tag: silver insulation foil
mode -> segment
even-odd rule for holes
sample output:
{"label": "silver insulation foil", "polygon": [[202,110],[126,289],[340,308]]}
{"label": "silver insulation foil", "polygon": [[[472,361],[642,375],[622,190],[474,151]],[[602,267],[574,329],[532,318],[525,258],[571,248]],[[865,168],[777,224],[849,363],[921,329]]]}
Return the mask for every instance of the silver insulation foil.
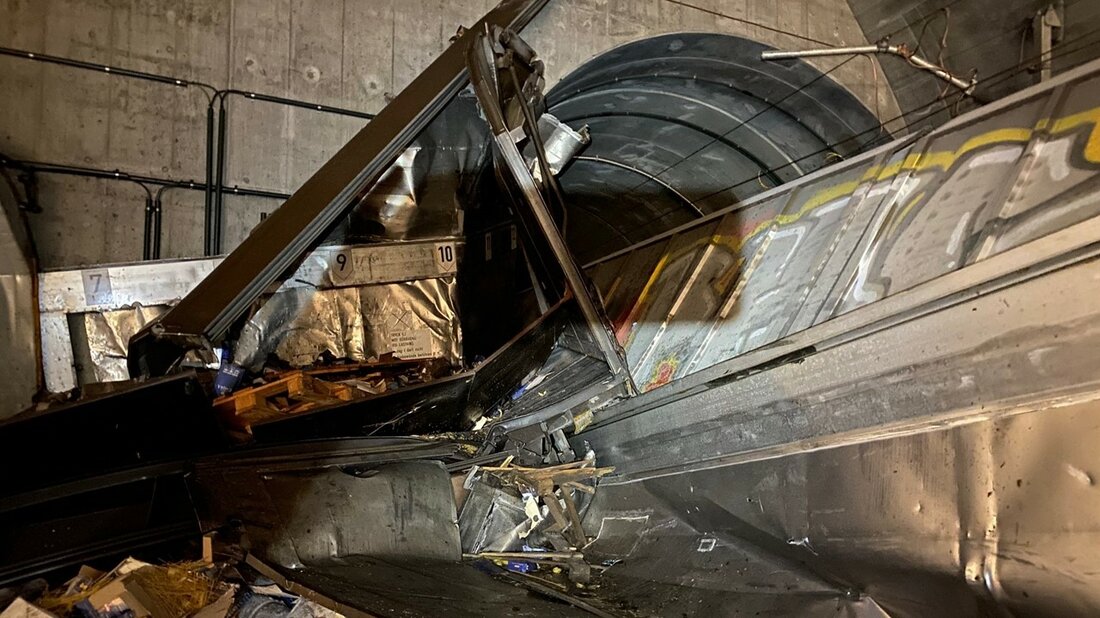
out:
{"label": "silver insulation foil", "polygon": [[[323,356],[362,361],[391,354],[398,359],[443,359],[458,367],[461,363],[461,332],[457,316],[455,275],[463,243],[447,238],[424,241],[322,246],[311,253],[288,280],[274,292],[243,329],[235,358],[256,370],[271,355],[295,366],[311,365]],[[126,357],[130,337],[167,310],[214,268],[220,258],[201,260],[164,261],[45,273],[40,278],[44,365],[50,392],[63,392],[88,381],[115,381],[128,379]],[[96,284],[95,295],[88,291]]]}
{"label": "silver insulation foil", "polygon": [[234,356],[234,362],[253,370],[258,369],[272,355],[293,366],[306,366],[316,363],[325,356],[361,362],[391,354],[399,360],[444,359],[457,366],[461,361],[461,332],[456,309],[456,286],[453,276],[404,282],[329,289],[295,288],[285,289],[273,295],[248,321],[242,331]]}
{"label": "silver insulation foil", "polygon": [[92,372],[97,382],[121,381],[129,379],[127,364],[128,343],[131,337],[166,311],[168,306],[138,306],[134,308],[97,312],[83,313],[83,320],[90,358],[92,363]]}

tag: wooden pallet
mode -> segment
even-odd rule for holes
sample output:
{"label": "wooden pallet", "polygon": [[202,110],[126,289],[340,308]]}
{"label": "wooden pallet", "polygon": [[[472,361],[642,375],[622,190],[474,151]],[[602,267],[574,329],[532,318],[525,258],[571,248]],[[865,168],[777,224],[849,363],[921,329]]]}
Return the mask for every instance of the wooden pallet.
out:
{"label": "wooden pallet", "polygon": [[363,396],[355,389],[343,384],[329,382],[315,378],[302,371],[295,371],[275,381],[258,386],[244,389],[217,399],[212,403],[225,422],[231,427],[250,435],[252,425],[282,418],[327,405],[353,400]]}

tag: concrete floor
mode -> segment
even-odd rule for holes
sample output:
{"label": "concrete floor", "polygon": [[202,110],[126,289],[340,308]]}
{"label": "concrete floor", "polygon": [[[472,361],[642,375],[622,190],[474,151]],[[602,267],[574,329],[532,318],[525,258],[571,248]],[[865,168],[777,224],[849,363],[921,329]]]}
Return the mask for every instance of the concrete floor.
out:
{"label": "concrete floor", "polygon": [[[459,24],[469,25],[495,4],[495,0],[424,1],[368,0],[162,0],[122,3],[105,0],[0,0],[0,45],[181,77],[206,83],[372,112],[408,83],[442,51]],[[182,179],[203,179],[206,97],[199,88],[177,88],[0,56],[0,92],[12,93],[0,99],[0,152],[18,159],[62,163]],[[592,56],[620,44],[661,33],[679,31],[714,31],[749,37],[783,48],[816,47],[812,39],[834,45],[862,44],[866,40],[844,0],[553,0],[523,34],[545,59],[550,84]],[[41,175],[39,196],[45,211],[31,219],[43,267],[54,268],[140,259],[144,191],[135,185],[101,180]],[[231,98],[227,184],[291,192],[363,125],[363,120]],[[178,190],[165,193],[164,257],[196,256],[202,249],[202,193]],[[886,119],[895,116],[898,108],[878,66],[858,57],[831,74]],[[225,227],[225,251],[236,245],[279,201],[261,198],[228,197]],[[826,70],[841,62],[829,58],[818,65]]]}

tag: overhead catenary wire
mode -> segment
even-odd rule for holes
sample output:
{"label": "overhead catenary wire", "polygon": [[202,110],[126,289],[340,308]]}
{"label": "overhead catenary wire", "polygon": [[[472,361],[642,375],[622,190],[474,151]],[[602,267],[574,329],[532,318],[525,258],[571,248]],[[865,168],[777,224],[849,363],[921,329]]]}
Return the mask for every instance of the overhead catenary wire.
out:
{"label": "overhead catenary wire", "polygon": [[[1001,31],[983,38],[963,48],[951,50],[943,56],[945,62],[962,57],[966,53],[995,41],[1006,37],[1009,33]],[[894,91],[900,91],[922,79],[926,80],[927,76],[919,73],[915,73],[907,77],[894,81],[892,85]],[[1021,41],[1029,31],[1029,24],[1024,23],[1020,27]],[[1081,2],[1083,0],[1070,0],[1064,5],[1068,8]],[[1021,44],[1018,63],[1024,63],[1025,61],[1023,49]],[[984,82],[978,87],[985,88],[985,80],[998,73],[994,73],[987,76],[981,76]],[[934,13],[931,17],[935,17]]]}
{"label": "overhead catenary wire", "polygon": [[752,26],[767,31],[829,47],[834,46],[822,40],[778,28],[745,18],[727,14],[679,0],[663,0],[664,2],[698,11],[728,20]]}
{"label": "overhead catenary wire", "polygon": [[[868,130],[830,144],[814,152],[805,155],[779,166],[764,171],[765,173],[777,171],[800,161],[833,151],[838,146],[861,137],[875,130]],[[1002,83],[1027,67],[1017,67],[993,74],[989,79],[1002,78],[995,83]],[[743,180],[695,200],[699,202],[729,190],[753,181],[755,177]],[[886,121],[887,123],[896,121],[918,112],[928,105],[933,105],[941,99],[937,97],[928,103],[908,112],[900,114]],[[1096,29],[1086,35],[1073,39],[1074,41],[1091,36],[1091,34],[1100,33],[1100,29]],[[1078,49],[1062,49],[1062,53],[1073,53]],[[1038,54],[1035,59],[1040,59],[1045,54]],[[860,150],[870,144],[865,143],[860,146]],[[1058,55],[1051,55],[1052,60]]]}

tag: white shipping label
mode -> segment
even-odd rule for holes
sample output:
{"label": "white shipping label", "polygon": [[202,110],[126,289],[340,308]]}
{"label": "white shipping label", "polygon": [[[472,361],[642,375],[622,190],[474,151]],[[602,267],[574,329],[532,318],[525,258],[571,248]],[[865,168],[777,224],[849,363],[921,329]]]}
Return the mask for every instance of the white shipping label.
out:
{"label": "white shipping label", "polygon": [[94,270],[85,270],[81,273],[86,305],[107,305],[112,303],[112,290],[109,269],[96,269]]}
{"label": "white shipping label", "polygon": [[[430,243],[391,244],[382,246],[361,246],[341,248],[337,250],[322,250],[322,267],[326,269],[331,283],[337,285],[356,285],[411,280],[450,275],[456,271],[457,261],[457,251],[454,242]],[[301,268],[294,278],[304,281],[314,281],[316,276],[308,273],[309,265]]]}
{"label": "white shipping label", "polygon": [[344,283],[352,279],[352,275],[358,270],[365,270],[364,275],[369,277],[369,266],[366,262],[366,256],[361,256],[360,264],[356,264],[355,255],[350,251],[340,251],[331,255],[328,266],[331,278],[335,283],[340,284]]}
{"label": "white shipping label", "polygon": [[441,243],[436,245],[435,250],[435,258],[440,274],[449,274],[454,272],[456,268],[455,251],[454,243]]}
{"label": "white shipping label", "polygon": [[388,347],[395,357],[402,359],[417,359],[433,357],[433,341],[430,331],[422,329],[391,331],[388,337]]}

